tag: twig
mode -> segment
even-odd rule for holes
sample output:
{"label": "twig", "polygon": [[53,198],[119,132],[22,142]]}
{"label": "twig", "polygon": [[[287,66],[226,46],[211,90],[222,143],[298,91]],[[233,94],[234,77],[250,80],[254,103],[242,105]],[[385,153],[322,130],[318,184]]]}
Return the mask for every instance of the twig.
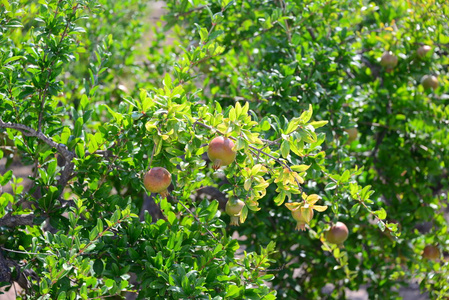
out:
{"label": "twig", "polygon": [[49,253],[37,253],[21,251],[9,249],[2,247],[0,247],[0,250],[2,250],[15,253],[31,255],[53,255]]}
{"label": "twig", "polygon": [[182,201],[178,201],[184,208],[187,212],[191,214],[199,224],[203,225],[203,226],[211,237],[213,237],[216,241],[217,239],[213,233],[205,226],[203,224],[195,214],[186,206],[184,204]]}

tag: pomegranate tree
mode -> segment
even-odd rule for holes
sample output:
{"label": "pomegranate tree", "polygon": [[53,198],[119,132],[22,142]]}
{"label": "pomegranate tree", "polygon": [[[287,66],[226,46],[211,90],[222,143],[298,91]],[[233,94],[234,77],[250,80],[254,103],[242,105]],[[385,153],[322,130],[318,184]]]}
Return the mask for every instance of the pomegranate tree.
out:
{"label": "pomegranate tree", "polygon": [[341,244],[347,239],[349,232],[347,227],[344,223],[340,222],[337,222],[336,224],[331,227],[329,231],[326,232],[325,237],[328,242],[334,244]]}
{"label": "pomegranate tree", "polygon": [[239,221],[241,212],[245,204],[242,200],[236,199],[238,200],[231,200],[227,201],[225,211],[231,218],[230,226],[231,225],[239,226]]}
{"label": "pomegranate tree", "polygon": [[156,167],[151,169],[145,174],[144,179],[144,185],[149,192],[154,193],[159,193],[163,197],[167,197],[168,193],[167,189],[171,183],[171,175],[169,171],[162,167]]}
{"label": "pomegranate tree", "polygon": [[209,159],[213,162],[213,168],[216,170],[222,166],[226,166],[230,164],[235,160],[236,156],[236,152],[233,150],[234,144],[231,139],[224,137],[220,136],[216,137],[209,143],[208,154]]}

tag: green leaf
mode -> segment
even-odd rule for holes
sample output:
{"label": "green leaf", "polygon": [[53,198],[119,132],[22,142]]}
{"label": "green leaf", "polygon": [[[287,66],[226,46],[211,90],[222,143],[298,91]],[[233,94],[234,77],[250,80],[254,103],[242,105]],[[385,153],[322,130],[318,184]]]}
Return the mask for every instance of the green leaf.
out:
{"label": "green leaf", "polygon": [[202,43],[205,44],[209,35],[208,30],[205,28],[201,28],[199,32],[201,40]]}
{"label": "green leaf", "polygon": [[8,170],[2,177],[0,174],[0,185],[3,186],[7,184],[10,180],[11,179],[13,174],[12,170]]}
{"label": "green leaf", "polygon": [[351,217],[355,217],[358,213],[360,209],[361,205],[359,203],[355,203],[357,204],[354,204],[350,210],[350,213]]}
{"label": "green leaf", "polygon": [[283,204],[285,200],[286,195],[285,192],[286,191],[282,191],[273,199],[276,205],[279,206]]}
{"label": "green leaf", "polygon": [[313,112],[312,105],[309,104],[309,109],[305,111],[301,114],[300,118],[299,118],[301,123],[304,124],[308,122],[312,116]]}
{"label": "green leaf", "polygon": [[66,292],[64,291],[60,291],[58,296],[57,300],[65,300],[66,298]]}
{"label": "green leaf", "polygon": [[382,232],[385,231],[386,227],[384,222],[380,220],[379,220],[377,224],[379,228]]}
{"label": "green leaf", "polygon": [[226,297],[237,297],[240,293],[240,288],[234,285],[229,284],[228,286],[227,284]]}
{"label": "green leaf", "polygon": [[384,208],[379,208],[381,209],[373,212],[379,219],[384,220],[386,218],[387,214]]}
{"label": "green leaf", "polygon": [[344,183],[348,181],[350,177],[350,173],[349,170],[345,170],[341,177],[340,178],[339,183]]}
{"label": "green leaf", "polygon": [[7,63],[11,62],[21,59],[26,58],[23,56],[14,56],[12,57],[11,57],[7,59],[3,62],[4,65],[9,64]]}
{"label": "green leaf", "polygon": [[80,137],[82,132],[83,124],[84,124],[83,122],[83,118],[78,118],[75,123],[74,133],[73,131],[73,133],[75,137]]}
{"label": "green leaf", "polygon": [[369,198],[371,194],[375,192],[374,191],[370,191],[371,187],[372,186],[368,185],[364,187],[360,193],[361,200],[363,201]]}
{"label": "green leaf", "polygon": [[291,133],[296,130],[301,122],[300,118],[294,118],[289,122],[286,130],[285,133],[287,135]]}
{"label": "green leaf", "polygon": [[94,229],[90,231],[89,236],[90,241],[92,241],[96,239],[98,235],[99,234],[98,229],[96,226]]}
{"label": "green leaf", "polygon": [[169,73],[167,72],[165,75],[163,82],[163,85],[169,89],[173,88],[172,87],[172,80]]}
{"label": "green leaf", "polygon": [[331,182],[327,184],[324,189],[326,191],[332,190],[337,188],[337,183],[333,182]]}
{"label": "green leaf", "polygon": [[244,223],[247,217],[248,213],[248,208],[246,204],[242,209],[241,213],[240,214],[240,223]]}
{"label": "green leaf", "polygon": [[288,141],[286,140],[284,140],[281,145],[281,153],[282,157],[287,158],[289,154],[290,150],[290,146]]}

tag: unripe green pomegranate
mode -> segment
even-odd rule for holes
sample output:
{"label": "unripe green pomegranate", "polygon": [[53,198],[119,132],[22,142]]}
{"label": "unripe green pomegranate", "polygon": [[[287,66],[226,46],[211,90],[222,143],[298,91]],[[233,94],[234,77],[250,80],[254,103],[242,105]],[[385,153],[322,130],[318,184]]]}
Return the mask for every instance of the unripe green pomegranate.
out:
{"label": "unripe green pomegranate", "polygon": [[438,79],[436,76],[430,75],[424,75],[421,80],[421,82],[422,86],[426,89],[432,88],[434,90],[438,87],[439,83],[438,84]]}
{"label": "unripe green pomegranate", "polygon": [[232,150],[235,144],[230,139],[225,137],[220,136],[216,137],[209,143],[208,154],[209,159],[213,162],[213,168],[216,170],[222,166],[226,166],[230,164],[235,160],[236,156],[236,152]]}
{"label": "unripe green pomegranate", "polygon": [[345,130],[348,134],[348,143],[350,143],[354,141],[354,139],[355,141],[358,135],[358,131],[357,128],[348,128],[350,129],[345,129]]}
{"label": "unripe green pomegranate", "polygon": [[344,223],[340,222],[338,222],[333,226],[331,227],[329,231],[326,232],[325,237],[328,242],[334,244],[341,244],[347,239],[349,232],[347,227]]}
{"label": "unripe green pomegranate", "polygon": [[387,72],[391,72],[397,65],[398,64],[398,60],[397,56],[394,55],[393,52],[389,51],[385,51],[382,55],[381,57],[380,64],[385,68]]}
{"label": "unripe green pomegranate", "polygon": [[440,253],[439,248],[433,245],[426,245],[423,252],[422,256],[427,259],[432,260],[436,260],[440,257]]}
{"label": "unripe green pomegranate", "polygon": [[238,199],[234,201],[230,200],[227,201],[225,211],[231,218],[230,226],[231,225],[239,226],[239,221],[241,212],[245,204],[243,201]]}
{"label": "unripe green pomegranate", "polygon": [[293,217],[296,222],[297,220],[297,224],[295,229],[301,231],[305,231],[305,225],[309,223],[313,218],[314,215],[313,208],[309,207],[305,208],[306,207],[301,207],[291,212]]}
{"label": "unripe green pomegranate", "polygon": [[155,193],[159,193],[163,197],[167,197],[169,193],[168,193],[167,189],[171,183],[171,174],[165,168],[161,167],[156,167],[151,169],[145,174],[144,179],[144,185],[149,192]]}
{"label": "unripe green pomegranate", "polygon": [[426,56],[432,49],[432,47],[427,45],[424,45],[422,46],[417,49],[417,53],[418,57],[422,58]]}

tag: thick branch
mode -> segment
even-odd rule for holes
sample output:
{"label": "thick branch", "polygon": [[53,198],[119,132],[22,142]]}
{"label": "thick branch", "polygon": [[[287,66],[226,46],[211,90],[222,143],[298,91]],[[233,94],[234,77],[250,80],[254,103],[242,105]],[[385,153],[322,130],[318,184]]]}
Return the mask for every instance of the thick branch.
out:
{"label": "thick branch", "polygon": [[76,156],[72,152],[67,149],[66,145],[57,143],[47,136],[41,132],[36,131],[32,128],[22,124],[18,124],[14,123],[4,122],[0,118],[0,128],[8,128],[15,129],[21,132],[26,136],[32,137],[36,137],[41,140],[47,144],[51,147],[56,149],[64,158],[66,161],[70,161]]}
{"label": "thick branch", "polygon": [[11,123],[9,122],[4,122],[0,118],[0,128],[8,128],[15,129],[21,132],[26,136],[35,137],[39,139],[44,142],[51,147],[57,150],[64,159],[65,163],[64,169],[57,184],[64,188],[70,178],[74,168],[74,164],[72,161],[75,156],[73,152],[69,151],[66,145],[57,143],[52,139],[41,132],[37,131],[30,127],[22,124]]}
{"label": "thick branch", "polygon": [[12,215],[8,214],[1,218],[0,219],[0,226],[13,227],[24,225],[33,225],[34,215],[35,214],[21,215]]}

